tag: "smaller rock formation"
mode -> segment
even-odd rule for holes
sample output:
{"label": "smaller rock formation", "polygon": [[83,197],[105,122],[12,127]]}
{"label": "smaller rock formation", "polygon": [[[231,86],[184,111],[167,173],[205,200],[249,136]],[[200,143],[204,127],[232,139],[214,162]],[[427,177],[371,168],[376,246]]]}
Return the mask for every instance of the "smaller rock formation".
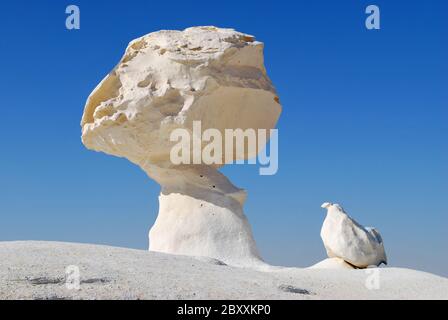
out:
{"label": "smaller rock formation", "polygon": [[[378,266],[383,263],[387,265],[387,260],[382,238],[377,230],[373,228],[367,228],[361,225],[348,215],[339,204],[324,203],[321,207],[327,209],[327,215],[321,230],[321,237],[324,243],[327,253],[330,258],[338,258],[343,260],[347,263],[357,268],[365,268],[369,266]],[[326,265],[330,264],[334,265],[334,262],[330,263],[323,263]]]}

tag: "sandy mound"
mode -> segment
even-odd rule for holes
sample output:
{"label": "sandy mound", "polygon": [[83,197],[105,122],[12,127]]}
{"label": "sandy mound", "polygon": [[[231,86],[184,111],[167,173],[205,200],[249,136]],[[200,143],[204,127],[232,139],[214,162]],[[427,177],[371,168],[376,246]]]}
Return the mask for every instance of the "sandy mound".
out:
{"label": "sandy mound", "polygon": [[[128,249],[94,245],[27,241],[29,242],[0,242],[0,299],[448,299],[448,279],[422,272],[405,269],[387,268],[368,270],[344,270],[279,268],[269,272],[264,272],[226,266],[217,260],[171,255]],[[80,272],[80,290],[68,289],[66,283],[67,279],[73,276],[72,270],[66,275],[67,266],[77,266]]]}

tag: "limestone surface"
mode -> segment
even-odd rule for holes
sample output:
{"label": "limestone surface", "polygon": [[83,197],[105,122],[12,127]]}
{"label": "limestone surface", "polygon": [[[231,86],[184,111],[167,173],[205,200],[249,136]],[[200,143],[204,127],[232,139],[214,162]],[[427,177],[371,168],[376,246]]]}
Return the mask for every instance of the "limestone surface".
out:
{"label": "limestone surface", "polygon": [[[170,141],[170,133],[176,128],[184,128],[192,131],[192,121],[201,121],[203,130],[210,128],[218,129],[224,134],[224,129],[273,129],[281,112],[278,96],[264,68],[263,43],[256,41],[255,37],[232,30],[213,27],[194,27],[181,31],[162,31],[151,33],[131,42],[119,63],[94,90],[87,101],[82,119],[82,141],[88,148],[117,156],[124,157],[137,164],[148,162],[164,166],[171,166],[169,155],[174,143]],[[247,153],[246,157],[256,155]]]}
{"label": "limestone surface", "polygon": [[350,264],[359,268],[365,268],[369,266],[378,266],[383,263],[387,265],[387,259],[382,238],[379,232],[374,228],[362,226],[346,213],[344,209],[338,204],[324,203],[321,207],[327,209],[327,214],[321,230],[321,237],[324,243],[327,253],[330,258],[339,258]]}
{"label": "limestone surface", "polygon": [[[0,299],[70,300],[75,299],[216,299],[240,299],[244,300],[261,299],[448,299],[448,279],[423,272],[399,268],[378,268],[378,285],[372,288],[368,280],[373,274],[364,270],[338,270],[282,268],[266,273],[245,268],[230,267],[217,260],[173,255],[121,248],[85,244],[25,241],[27,242],[0,242]],[[66,272],[69,266],[79,268],[80,291],[67,287],[67,281],[72,274]]]}

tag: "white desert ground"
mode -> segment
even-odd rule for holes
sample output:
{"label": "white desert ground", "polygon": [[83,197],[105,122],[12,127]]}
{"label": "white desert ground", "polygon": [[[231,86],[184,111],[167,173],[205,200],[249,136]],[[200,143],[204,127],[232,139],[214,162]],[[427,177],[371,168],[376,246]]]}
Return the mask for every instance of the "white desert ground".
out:
{"label": "white desert ground", "polygon": [[[448,279],[423,272],[399,268],[380,268],[378,273],[379,287],[371,289],[366,283],[373,271],[344,269],[292,268],[273,268],[269,271],[258,271],[250,269],[231,267],[212,259],[181,256],[138,250],[86,244],[26,241],[22,242],[0,242],[0,299],[150,299],[398,299],[448,299]],[[68,266],[77,266],[80,271],[80,290],[68,289],[66,285],[67,276],[66,271]],[[323,264],[328,266],[328,261]]]}

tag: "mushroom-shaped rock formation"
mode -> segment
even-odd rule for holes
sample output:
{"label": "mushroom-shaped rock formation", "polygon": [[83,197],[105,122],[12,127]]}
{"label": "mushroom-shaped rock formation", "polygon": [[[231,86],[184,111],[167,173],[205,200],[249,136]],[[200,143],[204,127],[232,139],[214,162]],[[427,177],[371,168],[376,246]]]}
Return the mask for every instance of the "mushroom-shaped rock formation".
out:
{"label": "mushroom-shaped rock formation", "polygon": [[[243,212],[246,192],[234,186],[218,169],[221,165],[190,164],[174,165],[170,159],[170,152],[176,143],[171,141],[170,136],[174,129],[182,128],[193,134],[193,121],[201,121],[202,130],[214,128],[224,135],[224,129],[273,129],[282,110],[277,95],[264,66],[263,45],[252,36],[229,29],[210,27],[194,27],[181,31],[161,31],[149,34],[131,42],[120,62],[89,96],[82,119],[82,140],[86,148],[125,158],[138,165],[153,179],[161,185],[159,213],[156,221],[149,234],[150,250],[175,254],[211,257],[232,265],[247,266],[262,264],[249,224]],[[257,155],[245,148],[242,158],[247,159]],[[224,164],[227,150],[222,155]],[[259,145],[254,152],[261,151]]]}
{"label": "mushroom-shaped rock formation", "polygon": [[338,204],[334,204],[326,202],[321,207],[327,210],[327,215],[324,221],[321,231],[321,236],[329,258],[337,258],[342,259],[347,263],[358,268],[365,268],[371,266],[380,266],[382,263],[387,264],[387,259],[382,238],[379,232],[374,228],[362,226],[347,214],[343,208]]}

